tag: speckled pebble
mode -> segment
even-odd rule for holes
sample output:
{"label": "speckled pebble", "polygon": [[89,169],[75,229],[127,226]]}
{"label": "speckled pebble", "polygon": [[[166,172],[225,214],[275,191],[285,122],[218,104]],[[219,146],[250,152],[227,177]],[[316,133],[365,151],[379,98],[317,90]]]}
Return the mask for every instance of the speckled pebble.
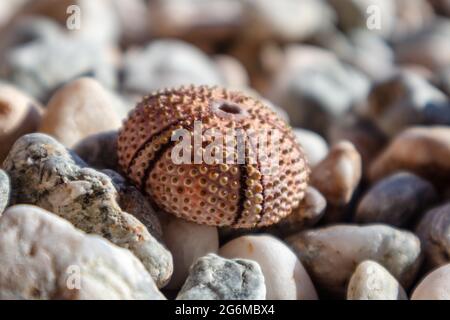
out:
{"label": "speckled pebble", "polygon": [[200,258],[194,263],[190,270],[188,278],[177,296],[177,300],[265,300],[266,288],[264,282],[264,277],[258,263],[250,260],[238,259],[225,259],[213,254],[209,254]]}
{"label": "speckled pebble", "polygon": [[10,180],[6,172],[0,169],[0,216],[9,204],[10,192]]}
{"label": "speckled pebble", "polygon": [[24,203],[37,205],[68,220],[76,227],[88,233],[99,234],[114,243],[130,250],[139,258],[152,276],[159,287],[165,286],[171,276],[173,267],[171,254],[152,236],[141,222],[121,209],[117,200],[118,193],[109,177],[102,173],[86,167],[82,161],[51,137],[43,134],[36,133],[23,136],[17,140],[4,163],[4,170],[9,174],[12,184],[12,203]]}
{"label": "speckled pebble", "polygon": [[450,264],[446,264],[428,274],[425,278],[420,281],[418,285],[414,290],[411,297],[411,300],[450,300]]}
{"label": "speckled pebble", "polygon": [[405,291],[394,277],[381,265],[373,261],[368,260],[359,264],[350,279],[347,291],[347,300],[406,300],[407,298]]}

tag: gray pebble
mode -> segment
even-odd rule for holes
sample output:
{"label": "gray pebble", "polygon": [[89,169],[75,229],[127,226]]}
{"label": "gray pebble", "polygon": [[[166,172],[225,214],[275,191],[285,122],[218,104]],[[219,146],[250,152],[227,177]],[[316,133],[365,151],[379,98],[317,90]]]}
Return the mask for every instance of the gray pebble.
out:
{"label": "gray pebble", "polygon": [[174,87],[182,85],[197,84],[221,85],[225,82],[215,64],[201,51],[195,47],[187,43],[177,40],[158,40],[141,49],[132,48],[125,53],[123,64],[123,89],[129,93],[136,93],[147,94],[150,92],[168,87]]}
{"label": "gray pebble", "polygon": [[[84,39],[69,38],[60,32],[51,36],[37,37],[24,43],[20,43],[5,50],[0,61],[0,76],[14,84],[42,102],[46,102],[54,90],[72,79],[83,76],[91,76],[96,78],[105,86],[110,88],[116,86],[116,77],[114,67],[109,61],[108,50]],[[28,27],[32,28],[33,24]]]}
{"label": "gray pebble", "polygon": [[10,181],[8,176],[5,171],[4,171],[0,169],[0,216],[9,204],[10,192]]}
{"label": "gray pebble", "polygon": [[421,240],[425,256],[427,268],[430,270],[448,263],[450,263],[450,203],[447,203],[431,210],[426,213],[418,225],[416,231],[416,233]]}
{"label": "gray pebble", "polygon": [[169,280],[173,270],[171,254],[151,235],[143,224],[134,217],[121,209],[118,202],[118,193],[109,177],[93,169],[85,167],[80,159],[71,155],[59,142],[47,135],[37,133],[23,136],[14,144],[4,164],[4,168],[10,176],[12,183],[12,203],[34,204],[54,213],[68,220],[76,227],[86,232],[101,235],[117,245],[131,250],[142,262],[152,276],[159,287],[164,286]]}
{"label": "gray pebble", "polygon": [[400,227],[408,225],[409,223],[437,200],[436,190],[431,183],[411,173],[405,172],[399,172],[383,179],[376,183],[361,200],[357,209],[355,217],[355,221],[359,223],[385,223],[394,226]]}
{"label": "gray pebble", "polygon": [[110,131],[106,132],[103,132],[89,136],[77,143],[73,148],[74,152],[84,160],[88,165],[97,169],[109,169],[116,170],[118,167],[117,148],[116,144],[117,136],[117,131]]}
{"label": "gray pebble", "polygon": [[177,296],[177,300],[260,300],[265,299],[266,293],[266,288],[264,282],[264,278],[260,266],[254,261],[242,259],[225,259],[213,254],[210,254],[197,260],[191,268],[188,278]]}

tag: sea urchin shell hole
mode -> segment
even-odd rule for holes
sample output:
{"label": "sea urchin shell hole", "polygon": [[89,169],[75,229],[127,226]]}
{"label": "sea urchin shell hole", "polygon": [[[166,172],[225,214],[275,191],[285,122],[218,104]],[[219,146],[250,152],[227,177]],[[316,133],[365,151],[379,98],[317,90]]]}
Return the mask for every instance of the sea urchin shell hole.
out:
{"label": "sea urchin shell hole", "polygon": [[[289,214],[302,198],[308,182],[309,170],[304,154],[289,126],[261,102],[242,93],[215,87],[199,86],[190,86],[178,89],[162,90],[143,99],[125,122],[119,134],[118,143],[118,153],[120,166],[131,181],[151,198],[155,205],[176,216],[196,223],[218,226],[230,226],[236,228],[246,228],[266,226],[277,222]],[[221,150],[228,164],[212,162],[174,163],[171,154],[178,141],[171,141],[173,130],[182,129],[193,135],[195,131],[194,123],[198,120],[202,122],[202,132],[213,131],[226,136],[230,129],[277,131],[280,138],[279,142],[267,139],[267,155],[278,153],[279,161],[274,163],[267,157],[257,157],[260,142],[249,141],[240,146],[237,138],[232,139],[233,148],[243,147],[245,151],[245,163],[240,163],[232,149]],[[210,141],[205,134],[200,153],[204,153]],[[191,140],[192,152],[196,154],[195,143]],[[253,132],[253,136],[259,137],[258,132]]]}
{"label": "sea urchin shell hole", "polygon": [[219,117],[224,118],[238,120],[247,118],[249,116],[248,112],[244,109],[238,104],[230,101],[224,100],[216,100],[212,99],[210,102],[210,106],[213,113]]}

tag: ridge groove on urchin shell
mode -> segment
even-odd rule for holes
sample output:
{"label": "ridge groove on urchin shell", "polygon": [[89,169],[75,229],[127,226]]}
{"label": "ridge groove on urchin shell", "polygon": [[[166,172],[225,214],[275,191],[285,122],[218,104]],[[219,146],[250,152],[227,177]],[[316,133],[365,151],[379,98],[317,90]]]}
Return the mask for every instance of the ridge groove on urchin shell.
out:
{"label": "ridge groove on urchin shell", "polygon": [[[219,87],[197,86],[189,86],[176,89],[165,89],[145,97],[130,114],[120,131],[117,144],[119,164],[130,180],[151,198],[152,202],[161,209],[192,222],[211,225],[244,228],[267,226],[277,222],[289,214],[300,203],[306,189],[310,170],[303,152],[289,126],[259,100],[236,91],[230,91]],[[205,135],[208,130],[214,130],[224,137],[232,129],[279,131],[279,140],[275,143],[270,138],[266,141],[268,154],[279,152],[279,163],[274,165],[267,158],[259,159],[258,154],[259,141],[255,146],[252,139],[248,139],[244,151],[245,159],[244,163],[188,163],[174,164],[171,155],[178,142],[170,138],[176,130],[183,129],[193,135],[195,121],[200,121],[202,125],[201,153],[205,151],[212,138]],[[224,144],[219,151],[224,158],[231,157],[236,161],[236,155]],[[233,145],[239,144],[237,138],[233,137],[231,141]],[[258,132],[254,131],[250,135],[257,136]]]}

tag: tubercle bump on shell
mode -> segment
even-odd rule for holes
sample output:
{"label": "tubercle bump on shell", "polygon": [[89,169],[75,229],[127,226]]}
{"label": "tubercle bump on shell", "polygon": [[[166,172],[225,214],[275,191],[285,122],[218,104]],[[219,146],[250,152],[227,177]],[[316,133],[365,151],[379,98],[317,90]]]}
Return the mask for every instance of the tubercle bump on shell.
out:
{"label": "tubercle bump on shell", "polygon": [[[117,144],[119,164],[128,177],[132,181],[146,193],[158,207],[181,218],[197,223],[218,226],[229,226],[237,228],[249,228],[271,225],[289,214],[299,203],[303,197],[308,182],[309,168],[306,159],[289,126],[261,102],[242,93],[217,87],[201,86],[187,86],[176,89],[164,89],[145,97],[130,114],[120,131]],[[279,146],[279,161],[278,174],[269,174],[276,169],[272,163],[256,158],[253,143],[245,147],[245,162],[241,164],[195,164],[174,164],[170,156],[176,142],[171,140],[171,136],[175,129],[185,129],[192,133],[194,121],[201,121],[205,131],[214,128],[226,136],[226,130],[233,128],[278,130],[281,134],[279,145],[275,147],[268,138],[267,147],[269,152]],[[228,150],[224,150],[224,156],[228,155]]]}

